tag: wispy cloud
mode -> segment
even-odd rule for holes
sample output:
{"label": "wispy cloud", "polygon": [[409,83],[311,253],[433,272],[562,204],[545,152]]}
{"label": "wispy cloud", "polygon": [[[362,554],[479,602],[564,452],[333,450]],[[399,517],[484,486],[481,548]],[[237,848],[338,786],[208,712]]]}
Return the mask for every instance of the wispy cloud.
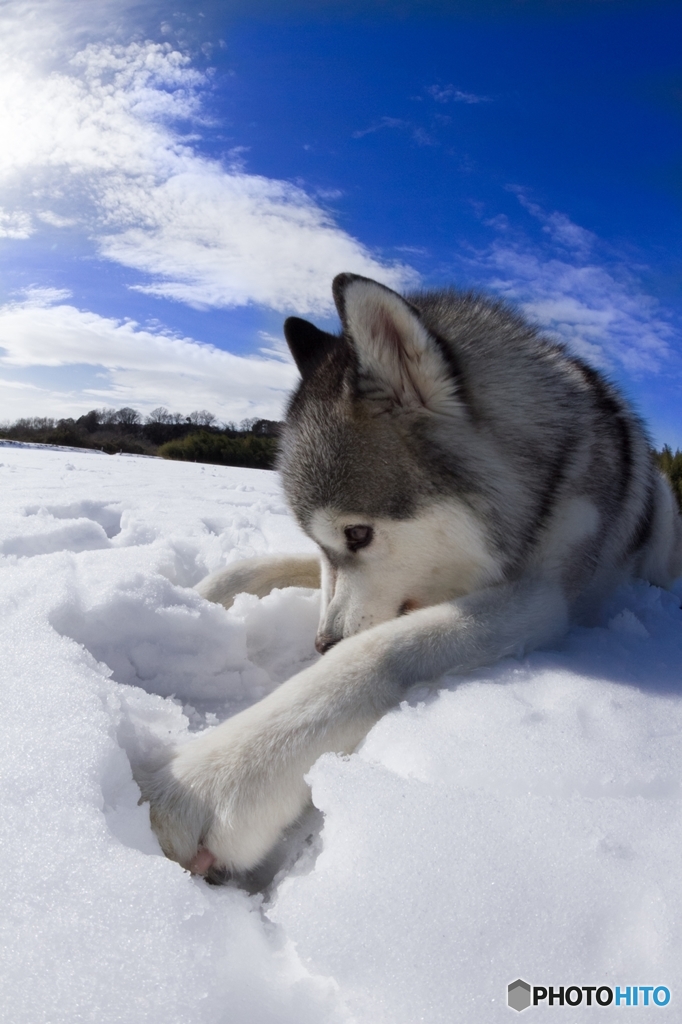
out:
{"label": "wispy cloud", "polygon": [[541,226],[544,242],[534,243],[530,237],[511,230],[508,220],[493,219],[487,223],[500,230],[500,236],[491,246],[465,261],[470,274],[520,306],[537,322],[554,333],[582,357],[607,370],[621,368],[631,375],[656,374],[668,366],[674,355],[674,328],[661,313],[655,300],[643,291],[634,275],[616,255],[604,253],[597,237],[559,212],[547,213],[522,190],[513,189],[522,205]]}
{"label": "wispy cloud", "polygon": [[526,189],[514,185],[508,186],[508,190],[514,193],[522,207],[528,211],[541,225],[543,231],[555,245],[563,247],[573,252],[574,256],[588,257],[595,249],[598,244],[598,238],[594,233],[574,223],[564,214],[557,211],[547,213],[541,206],[530,198]]}
{"label": "wispy cloud", "polygon": [[409,123],[402,119],[386,116],[385,115],[368,127],[363,129],[357,130],[352,133],[352,137],[358,139],[385,129],[398,128],[404,128],[409,127]]}
{"label": "wispy cloud", "polygon": [[[220,417],[237,420],[248,416],[281,417],[286,396],[297,379],[297,372],[281,339],[267,337],[261,355],[248,357],[234,355],[188,338],[148,330],[133,322],[106,318],[64,302],[69,293],[54,289],[32,289],[24,299],[0,307],[0,387],[0,400],[5,418],[22,415],[76,415],[95,406],[133,406],[145,412],[161,404],[186,411],[188,406],[209,408]],[[22,380],[20,371],[41,369],[40,386]],[[70,384],[66,390],[60,385],[62,368],[70,369]],[[84,368],[90,368],[85,387],[75,384]]]}
{"label": "wispy cloud", "polygon": [[468,104],[474,104],[491,102],[491,98],[486,96],[476,94],[458,89],[451,84],[446,86],[434,85],[426,88],[426,92],[437,102],[441,103],[458,102]]}
{"label": "wispy cloud", "polygon": [[291,183],[249,174],[244,169],[242,148],[229,165],[202,156],[186,127],[201,132],[205,120],[201,98],[210,78],[192,66],[188,57],[165,43],[88,44],[57,69],[47,69],[23,46],[13,47],[14,21],[0,46],[0,194],[7,196],[0,232],[19,241],[42,229],[41,224],[73,228],[89,235],[104,257],[135,269],[147,278],[137,286],[147,292],[196,306],[231,306],[256,303],[280,310],[310,313],[331,309],[329,282],[337,271],[356,271],[397,287],[416,281],[417,273],[405,264],[385,261],[336,225],[333,219],[304,189]]}
{"label": "wispy cloud", "polygon": [[359,139],[386,129],[397,129],[406,132],[418,145],[429,146],[437,145],[437,141],[421,126],[407,120],[384,116],[366,128],[358,130],[352,133],[352,138]]}

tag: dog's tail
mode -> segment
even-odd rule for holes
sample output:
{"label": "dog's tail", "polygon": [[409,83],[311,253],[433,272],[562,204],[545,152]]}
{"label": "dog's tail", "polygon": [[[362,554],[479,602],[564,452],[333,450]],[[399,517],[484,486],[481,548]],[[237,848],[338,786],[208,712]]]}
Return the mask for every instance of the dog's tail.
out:
{"label": "dog's tail", "polygon": [[262,598],[276,588],[299,587],[318,589],[320,585],[320,561],[316,555],[292,555],[290,556],[266,556],[237,562],[203,579],[194,588],[199,594],[208,600],[230,608],[238,593],[250,593]]}

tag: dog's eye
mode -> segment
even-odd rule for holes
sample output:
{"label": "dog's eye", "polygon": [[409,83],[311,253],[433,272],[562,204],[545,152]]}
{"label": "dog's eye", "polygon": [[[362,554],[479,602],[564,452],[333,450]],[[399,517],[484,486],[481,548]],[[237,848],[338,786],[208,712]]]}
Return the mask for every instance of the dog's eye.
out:
{"label": "dog's eye", "polygon": [[355,551],[370,544],[373,538],[373,531],[372,527],[364,525],[348,526],[344,531],[348,547],[351,551]]}

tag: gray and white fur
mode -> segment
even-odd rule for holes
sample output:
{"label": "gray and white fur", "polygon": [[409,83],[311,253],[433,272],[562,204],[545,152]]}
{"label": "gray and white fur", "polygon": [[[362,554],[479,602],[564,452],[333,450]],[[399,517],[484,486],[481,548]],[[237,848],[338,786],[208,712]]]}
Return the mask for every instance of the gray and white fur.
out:
{"label": "gray and white fur", "polygon": [[321,586],[323,607],[316,645],[326,656],[252,707],[179,749],[139,780],[164,852],[194,872],[248,871],[260,862],[306,806],[310,795],[303,776],[323,751],[352,751],[384,712],[399,702],[411,684],[469,670],[556,640],[573,620],[586,620],[613,587],[635,576],[666,588],[682,571],[682,525],[671,490],[654,465],[649,440],[640,419],[614,386],[503,304],[473,294],[447,290],[402,296],[371,280],[343,273],[332,284],[343,331],[333,336],[298,318],[287,319],[284,332],[303,379],[289,402],[279,464],[288,501],[302,529],[319,544],[319,558],[274,557],[236,564],[197,585],[200,594],[228,606],[240,590],[263,595],[276,586]]}

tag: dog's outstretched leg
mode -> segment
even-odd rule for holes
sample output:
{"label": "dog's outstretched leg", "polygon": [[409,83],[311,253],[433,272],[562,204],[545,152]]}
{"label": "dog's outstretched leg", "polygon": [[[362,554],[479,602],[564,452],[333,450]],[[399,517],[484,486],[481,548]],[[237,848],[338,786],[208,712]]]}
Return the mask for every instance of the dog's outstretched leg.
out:
{"label": "dog's outstretched leg", "polygon": [[318,662],[297,675],[256,704],[211,731],[179,748],[173,757],[139,782],[144,796],[151,804],[151,819],[166,855],[200,874],[205,864],[239,872],[251,869],[266,856],[282,832],[305,809],[310,793],[303,777],[318,757],[326,751],[347,752],[353,750],[381,715],[401,700],[408,685],[435,678],[448,670],[465,671],[538,645],[566,631],[568,607],[559,587],[529,580],[486,589],[453,602],[432,606],[382,624],[340,642]]}
{"label": "dog's outstretched leg", "polygon": [[194,588],[199,594],[208,600],[230,608],[236,596],[240,593],[250,593],[262,598],[276,588],[295,587],[318,589],[320,585],[320,561],[317,555],[292,555],[290,556],[265,556],[236,562],[224,569],[201,580]]}

